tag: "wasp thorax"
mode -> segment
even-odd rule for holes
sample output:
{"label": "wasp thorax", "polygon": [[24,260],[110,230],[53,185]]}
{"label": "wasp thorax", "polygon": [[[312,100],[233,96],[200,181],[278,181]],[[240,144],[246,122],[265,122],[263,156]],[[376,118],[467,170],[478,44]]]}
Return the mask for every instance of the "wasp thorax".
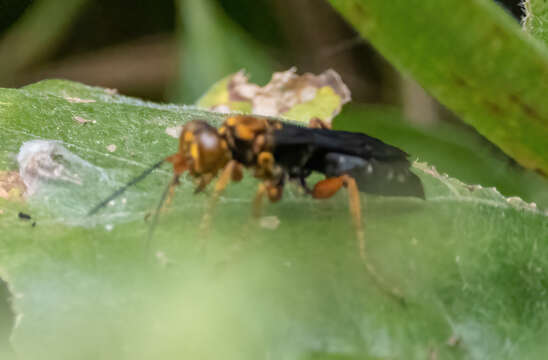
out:
{"label": "wasp thorax", "polygon": [[203,121],[195,120],[186,124],[181,135],[181,150],[187,160],[191,173],[198,175],[210,173],[214,174],[225,166],[231,157],[224,139],[218,134],[217,129]]}

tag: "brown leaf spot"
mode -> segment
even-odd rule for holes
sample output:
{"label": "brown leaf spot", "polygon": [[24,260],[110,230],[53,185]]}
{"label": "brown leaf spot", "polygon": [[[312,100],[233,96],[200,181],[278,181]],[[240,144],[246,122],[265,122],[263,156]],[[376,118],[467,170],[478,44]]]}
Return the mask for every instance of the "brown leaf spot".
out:
{"label": "brown leaf spot", "polygon": [[497,104],[489,100],[484,100],[483,103],[491,114],[496,115],[502,115],[503,112],[501,107]]}
{"label": "brown leaf spot", "polygon": [[25,185],[17,171],[7,171],[3,172],[0,172],[0,198],[8,200],[18,200],[22,198],[22,196],[26,189]]}
{"label": "brown leaf spot", "polygon": [[523,99],[522,99],[518,96],[514,94],[510,94],[508,97],[509,101],[519,106],[525,114],[529,117],[534,118],[538,120],[542,120],[542,119],[538,112],[531,106],[525,103]]}
{"label": "brown leaf spot", "polygon": [[522,110],[530,117],[537,119],[541,119],[541,117],[537,111],[531,106],[527,104],[523,103],[521,105]]}
{"label": "brown leaf spot", "polygon": [[453,77],[455,84],[460,87],[466,88],[470,87],[469,83],[462,77],[458,75],[454,74]]}

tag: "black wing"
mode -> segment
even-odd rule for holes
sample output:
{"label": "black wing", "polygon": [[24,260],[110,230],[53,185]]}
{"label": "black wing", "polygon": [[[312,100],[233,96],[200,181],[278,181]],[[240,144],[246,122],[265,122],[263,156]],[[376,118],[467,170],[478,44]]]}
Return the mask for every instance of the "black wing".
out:
{"label": "black wing", "polygon": [[380,160],[387,161],[399,159],[400,160],[405,160],[409,154],[393,146],[387,144],[376,138],[360,133],[324,129],[308,128],[284,123],[282,128],[274,131],[274,139],[275,147],[283,148],[288,147],[304,149],[311,145],[315,146],[319,150],[327,152],[337,152],[360,157],[366,159],[374,158]]}
{"label": "black wing", "polygon": [[324,129],[312,129],[288,124],[284,124],[282,128],[274,131],[274,155],[276,162],[286,169],[290,176],[294,178],[303,178],[307,176],[313,171],[318,171],[330,177],[348,174],[355,178],[361,191],[369,193],[394,196],[414,196],[424,198],[424,191],[419,178],[409,170],[410,164],[407,158],[408,154],[397,148],[365,134]]}

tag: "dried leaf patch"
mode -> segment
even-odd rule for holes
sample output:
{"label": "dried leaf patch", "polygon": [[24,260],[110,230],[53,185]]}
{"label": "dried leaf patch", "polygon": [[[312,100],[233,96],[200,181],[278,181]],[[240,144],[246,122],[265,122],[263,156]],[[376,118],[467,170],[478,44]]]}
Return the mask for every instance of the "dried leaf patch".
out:
{"label": "dried leaf patch", "polygon": [[343,105],[351,100],[350,91],[343,81],[338,73],[330,69],[318,75],[307,73],[298,76],[295,67],[286,71],[274,73],[269,83],[262,87],[256,84],[250,83],[246,73],[240,71],[218,82],[199,100],[198,106],[205,107],[223,113],[236,111],[267,116],[284,117],[303,122],[307,122],[313,118],[318,118],[328,123],[340,112]]}
{"label": "dried leaf patch", "polygon": [[25,185],[18,172],[14,171],[7,171],[3,172],[0,172],[0,198],[8,200],[17,200],[22,198],[22,194],[24,193],[26,189]]}

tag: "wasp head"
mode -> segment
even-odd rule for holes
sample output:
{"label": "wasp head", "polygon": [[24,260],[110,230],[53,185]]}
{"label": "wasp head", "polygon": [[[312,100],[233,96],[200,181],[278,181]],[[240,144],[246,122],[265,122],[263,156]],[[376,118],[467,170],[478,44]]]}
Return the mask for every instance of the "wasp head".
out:
{"label": "wasp head", "polygon": [[175,174],[179,175],[188,170],[194,177],[206,175],[214,175],[227,164],[232,157],[225,140],[219,134],[216,128],[201,120],[193,120],[184,125],[180,138],[179,149],[177,153],[167,158],[167,161],[173,163]]}

